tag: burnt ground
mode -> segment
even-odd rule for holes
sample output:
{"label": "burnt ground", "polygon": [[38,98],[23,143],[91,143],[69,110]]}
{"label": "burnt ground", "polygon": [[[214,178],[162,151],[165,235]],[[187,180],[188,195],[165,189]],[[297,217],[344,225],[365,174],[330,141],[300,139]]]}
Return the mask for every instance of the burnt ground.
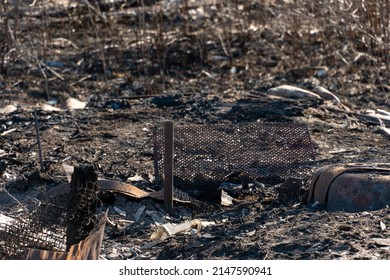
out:
{"label": "burnt ground", "polygon": [[[367,110],[386,109],[388,105],[384,56],[361,40],[361,30],[343,24],[348,11],[343,16],[330,14],[325,5],[314,8],[304,4],[294,7],[287,1],[245,1],[227,5],[220,1],[208,1],[201,5],[182,7],[164,8],[168,1],[159,1],[143,7],[123,2],[121,8],[112,4],[96,6],[63,6],[47,1],[31,7],[10,8],[1,11],[9,16],[9,25],[14,27],[18,15],[17,38],[10,37],[2,67],[0,90],[0,109],[11,104],[17,106],[14,112],[0,114],[1,213],[11,215],[20,207],[38,199],[40,194],[66,181],[62,163],[73,165],[94,165],[100,178],[128,182],[145,190],[158,190],[163,186],[154,184],[152,129],[171,119],[176,125],[235,124],[263,121],[307,124],[316,156],[311,166],[311,171],[291,193],[279,185],[254,185],[235,195],[241,201],[229,206],[205,200],[196,207],[176,204],[172,215],[166,212],[161,202],[149,198],[137,199],[118,194],[106,194],[98,211],[109,210],[101,257],[107,259],[390,259],[389,245],[377,241],[390,239],[389,208],[355,213],[329,212],[317,205],[306,202],[312,173],[320,167],[332,163],[388,163],[389,141],[375,121],[362,117]],[[342,101],[281,98],[267,96],[267,89],[285,84],[311,89],[318,84],[330,90]],[[168,222],[177,224],[196,219],[212,223],[206,227],[179,233],[160,242],[154,242],[149,238],[159,225]],[[38,116],[44,169],[40,165],[34,121],[34,110]],[[66,100],[71,97],[87,102],[86,108],[73,110],[66,107]],[[41,106],[49,100],[62,111],[49,111]],[[116,209],[124,211],[127,215],[121,216]],[[136,220],[136,213],[141,210],[141,216]],[[328,24],[325,19],[334,21]]]}

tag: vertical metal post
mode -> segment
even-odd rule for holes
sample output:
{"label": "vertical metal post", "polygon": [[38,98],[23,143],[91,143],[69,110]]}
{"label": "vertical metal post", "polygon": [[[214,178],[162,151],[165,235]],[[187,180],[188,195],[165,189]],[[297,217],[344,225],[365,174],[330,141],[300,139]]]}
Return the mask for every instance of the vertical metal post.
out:
{"label": "vertical metal post", "polygon": [[39,127],[37,114],[35,109],[34,114],[35,124],[36,132],[36,136],[38,148],[38,154],[39,158],[40,166],[41,171],[45,170],[44,169],[42,153],[41,143],[40,140]]}
{"label": "vertical metal post", "polygon": [[156,184],[159,183],[157,179],[158,177],[159,179],[159,166],[158,149],[158,140],[157,136],[158,132],[157,133],[157,128],[154,128],[153,131],[153,149],[154,167],[154,175],[156,179],[155,182]]}
{"label": "vertical metal post", "polygon": [[171,214],[173,211],[173,176],[174,164],[173,160],[174,150],[174,126],[172,121],[166,121],[164,129],[164,141],[165,145],[164,158],[164,206],[167,212]]}

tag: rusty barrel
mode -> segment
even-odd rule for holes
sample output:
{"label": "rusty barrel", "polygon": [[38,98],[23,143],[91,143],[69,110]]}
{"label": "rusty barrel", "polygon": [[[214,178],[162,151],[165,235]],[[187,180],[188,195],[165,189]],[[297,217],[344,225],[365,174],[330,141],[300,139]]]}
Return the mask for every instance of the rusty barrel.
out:
{"label": "rusty barrel", "polygon": [[308,201],[312,203],[317,201],[330,211],[360,212],[361,211],[376,210],[390,206],[390,164],[351,164],[339,165],[335,164],[322,167],[314,174],[309,191]]}

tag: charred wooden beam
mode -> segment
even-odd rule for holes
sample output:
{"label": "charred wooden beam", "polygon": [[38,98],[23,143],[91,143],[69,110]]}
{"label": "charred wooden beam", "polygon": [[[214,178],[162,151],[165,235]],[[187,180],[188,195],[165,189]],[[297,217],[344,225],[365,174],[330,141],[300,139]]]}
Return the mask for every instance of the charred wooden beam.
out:
{"label": "charred wooden beam", "polygon": [[76,244],[85,239],[94,228],[96,221],[97,196],[98,188],[97,182],[98,176],[97,174],[92,166],[84,166],[80,167],[75,167],[72,175],[70,191],[68,203],[68,209],[69,213],[67,225],[66,244],[66,250],[68,251],[72,245]]}

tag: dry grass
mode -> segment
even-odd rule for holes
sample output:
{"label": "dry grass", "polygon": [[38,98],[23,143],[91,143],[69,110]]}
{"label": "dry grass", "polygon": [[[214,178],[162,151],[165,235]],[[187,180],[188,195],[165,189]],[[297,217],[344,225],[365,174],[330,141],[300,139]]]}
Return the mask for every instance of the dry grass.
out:
{"label": "dry grass", "polygon": [[[194,1],[190,0],[176,1],[120,1],[106,5],[103,1],[38,1],[33,5],[24,4],[14,5],[15,1],[0,0],[0,71],[1,79],[9,89],[22,81],[29,84],[29,89],[35,92],[42,92],[42,98],[55,98],[64,90],[70,95],[85,95],[93,91],[85,81],[95,81],[101,89],[112,90],[118,82],[137,94],[160,94],[175,91],[198,92],[201,87],[208,94],[227,93],[233,95],[262,90],[281,83],[303,85],[319,83],[342,95],[362,94],[366,91],[378,91],[380,103],[387,102],[389,71],[389,1],[324,0],[315,2],[306,0],[286,1],[242,1],[212,0]],[[326,77],[319,77],[318,70],[325,70]],[[56,70],[55,63],[64,63],[64,67]],[[350,81],[356,86],[352,90]]]}

